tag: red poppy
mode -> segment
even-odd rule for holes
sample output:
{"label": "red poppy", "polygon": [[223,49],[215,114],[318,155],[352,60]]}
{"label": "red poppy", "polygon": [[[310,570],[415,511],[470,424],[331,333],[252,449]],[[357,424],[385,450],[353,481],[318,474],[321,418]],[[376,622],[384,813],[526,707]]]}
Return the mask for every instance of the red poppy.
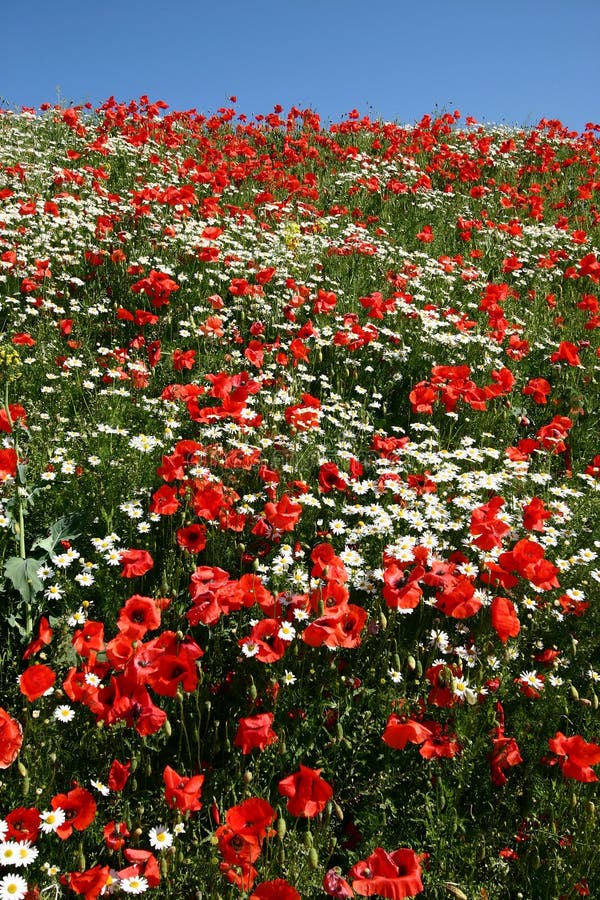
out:
{"label": "red poppy", "polygon": [[172,515],[182,506],[177,498],[177,488],[168,485],[164,485],[154,492],[150,506],[150,511],[152,514],[167,515]]}
{"label": "red poppy", "polygon": [[103,831],[104,838],[107,848],[111,850],[121,850],[125,844],[125,839],[131,835],[125,822],[116,823],[113,819],[104,826]]}
{"label": "red poppy", "polygon": [[10,716],[3,708],[0,708],[0,769],[5,769],[13,763],[19,752],[23,741],[21,724]]}
{"label": "red poppy", "polygon": [[110,874],[110,866],[97,866],[83,872],[73,872],[61,876],[60,880],[63,885],[68,885],[73,892],[84,896],[84,900],[94,900],[100,895],[108,881]]}
{"label": "red poppy", "polygon": [[502,597],[497,597],[493,599],[490,609],[491,613],[491,622],[502,643],[506,643],[509,637],[516,637],[520,631],[520,623],[514,605],[508,598]]}
{"label": "red poppy", "polygon": [[16,478],[18,458],[16,451],[12,448],[8,448],[6,449],[0,449],[0,483],[7,480],[9,478]]}
{"label": "red poppy", "polygon": [[122,878],[128,877],[128,875],[140,875],[146,878],[150,888],[155,887],[160,883],[160,874],[157,860],[152,852],[140,849],[126,848],[124,852],[125,859],[133,864],[128,870],[121,870],[118,875]]}
{"label": "red poppy", "polygon": [[476,546],[486,551],[502,546],[502,539],[510,530],[510,526],[498,519],[496,515],[505,502],[502,497],[496,496],[487,503],[474,509],[471,515],[470,533],[476,536],[471,542]]}
{"label": "red poppy", "polygon": [[111,764],[107,781],[107,785],[111,791],[119,792],[125,787],[131,771],[131,760],[124,764],[115,759]]}
{"label": "red poppy", "polygon": [[250,896],[249,900],[301,900],[301,896],[296,889],[283,879],[275,879],[275,880],[264,882],[258,885]]}
{"label": "red poppy", "polygon": [[393,900],[400,900],[407,897],[412,897],[424,890],[421,878],[421,868],[416,854],[410,848],[401,848],[390,854],[382,848],[376,848],[368,858],[355,864],[350,871],[349,877],[353,879],[352,886],[356,893],[363,897],[376,895]]}
{"label": "red poppy", "polygon": [[353,897],[354,893],[348,882],[342,876],[338,866],[327,871],[323,879],[322,885],[324,892],[330,896],[341,898]]}
{"label": "red poppy", "polygon": [[428,727],[417,721],[404,716],[399,716],[395,714],[391,714],[387,720],[386,727],[382,736],[382,740],[389,746],[395,749],[404,749],[408,743],[420,744],[432,738],[433,734],[432,730]]}
{"label": "red poppy", "polygon": [[200,796],[204,780],[204,775],[198,775],[190,777],[180,776],[171,766],[166,766],[163,773],[163,779],[165,786],[165,799],[168,806],[172,809],[176,808],[183,812],[194,812],[200,810],[202,806]]}
{"label": "red poppy", "polygon": [[16,404],[9,404],[7,411],[5,408],[0,409],[0,432],[5,432],[9,433],[13,431],[13,427],[17,422],[25,426],[26,418],[26,410],[22,405]]}
{"label": "red poppy", "polygon": [[74,829],[81,831],[85,830],[94,820],[96,813],[96,803],[93,797],[86,789],[76,786],[66,794],[59,794],[54,796],[51,801],[52,809],[62,809],[65,814],[65,822],[56,829],[60,838],[65,840],[70,837]]}
{"label": "red poppy", "polygon": [[288,799],[286,807],[291,815],[311,818],[322,812],[326,805],[333,795],[333,789],[320,775],[321,769],[312,769],[300,764],[299,771],[280,781],[278,785],[279,792]]}
{"label": "red poppy", "polygon": [[600,763],[600,745],[586,742],[579,734],[569,738],[558,730],[553,738],[549,739],[549,749],[559,757],[558,762],[564,776],[582,782],[595,782],[599,780],[591,767]]}
{"label": "red poppy", "polygon": [[287,494],[283,494],[281,498],[277,503],[269,502],[265,503],[264,512],[265,518],[273,527],[283,531],[292,531],[299,520],[302,513],[302,505],[291,500]]}
{"label": "red poppy", "polygon": [[130,597],[120,611],[117,626],[121,632],[133,640],[139,640],[149,631],[157,629],[161,622],[161,612],[156,602],[152,598],[135,594]]}
{"label": "red poppy", "polygon": [[8,826],[8,831],[5,839],[17,841],[28,841],[34,844],[37,839],[40,831],[40,823],[41,821],[39,811],[34,807],[30,808],[18,807],[5,816],[5,820]]}
{"label": "red poppy", "polygon": [[553,353],[552,353],[550,358],[551,362],[565,361],[570,365],[574,367],[582,365],[578,354],[578,350],[577,346],[568,341],[564,341],[559,344],[558,349]]}
{"label": "red poppy", "polygon": [[286,642],[279,637],[278,633],[281,627],[281,623],[278,619],[267,618],[261,620],[253,627],[249,636],[238,641],[239,645],[246,648],[247,655],[252,655],[259,661],[265,663],[274,662],[282,658],[286,649]]}
{"label": "red poppy", "polygon": [[542,378],[531,378],[526,386],[522,390],[523,395],[530,395],[536,404],[541,405],[545,405],[547,402],[547,398],[551,391],[551,386],[547,380]]}
{"label": "red poppy", "polygon": [[51,642],[53,634],[53,630],[51,627],[47,618],[42,615],[38,628],[38,637],[30,642],[21,659],[26,660],[40,651],[43,647]]}
{"label": "red poppy", "polygon": [[489,755],[489,759],[491,771],[491,778],[494,785],[499,786],[506,784],[508,779],[504,773],[504,770],[519,764],[523,761],[516,740],[513,738],[505,736],[503,728],[499,727],[492,738],[493,746],[493,750]]}
{"label": "red poppy", "polygon": [[105,649],[104,636],[104,623],[91,620],[87,620],[83,628],[75,630],[72,639],[72,643],[76,653],[85,658],[89,658],[92,665],[97,653],[101,652]]}
{"label": "red poppy", "polygon": [[247,754],[257,747],[261,751],[267,746],[272,744],[278,740],[278,736],[271,727],[274,719],[273,713],[264,713],[240,719],[236,735],[234,741],[234,746],[241,748],[243,754]]}
{"label": "red poppy", "polygon": [[56,676],[52,669],[45,665],[41,664],[37,664],[29,667],[19,678],[19,687],[22,694],[30,701],[34,701],[42,696],[53,687],[56,680]]}
{"label": "red poppy", "polygon": [[176,538],[179,546],[191,553],[199,553],[206,547],[206,526],[199,523],[194,523],[178,529],[176,533]]}
{"label": "red poppy", "polygon": [[530,502],[523,509],[523,524],[526,529],[544,532],[544,521],[552,517],[552,512],[546,509],[543,501],[534,496]]}
{"label": "red poppy", "polygon": [[154,563],[151,555],[147,551],[138,549],[129,549],[120,553],[120,561],[123,565],[123,569],[120,576],[126,578],[131,578],[143,575],[153,567]]}

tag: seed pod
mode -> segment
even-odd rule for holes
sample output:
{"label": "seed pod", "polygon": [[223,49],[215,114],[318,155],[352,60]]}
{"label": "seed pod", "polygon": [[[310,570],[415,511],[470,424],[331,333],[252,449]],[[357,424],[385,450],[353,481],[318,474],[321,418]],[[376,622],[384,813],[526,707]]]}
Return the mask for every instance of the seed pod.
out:
{"label": "seed pod", "polygon": [[315,848],[313,846],[309,852],[309,865],[311,869],[316,870],[319,866],[319,861],[318,854]]}
{"label": "seed pod", "polygon": [[467,896],[456,884],[449,882],[444,882],[444,886],[448,892],[459,900],[468,900]]}

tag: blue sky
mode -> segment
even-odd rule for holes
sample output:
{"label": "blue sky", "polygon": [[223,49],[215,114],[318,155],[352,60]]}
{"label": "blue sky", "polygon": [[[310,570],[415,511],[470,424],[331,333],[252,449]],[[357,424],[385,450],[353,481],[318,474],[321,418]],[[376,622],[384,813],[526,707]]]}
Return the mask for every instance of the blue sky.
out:
{"label": "blue sky", "polygon": [[194,108],[203,113],[228,105],[231,94],[237,96],[237,111],[250,115],[270,112],[275,104],[313,108],[326,120],[337,120],[354,107],[364,114],[410,124],[428,113],[457,109],[482,121],[533,126],[543,117],[559,119],[571,129],[582,130],[587,122],[600,122],[600,3],[596,0],[372,0],[170,0],[103,0],[97,3],[69,0],[5,3],[1,20],[0,97],[5,106],[39,106],[42,102],[99,103],[112,95],[126,101],[147,94],[151,100],[163,99],[173,110]]}

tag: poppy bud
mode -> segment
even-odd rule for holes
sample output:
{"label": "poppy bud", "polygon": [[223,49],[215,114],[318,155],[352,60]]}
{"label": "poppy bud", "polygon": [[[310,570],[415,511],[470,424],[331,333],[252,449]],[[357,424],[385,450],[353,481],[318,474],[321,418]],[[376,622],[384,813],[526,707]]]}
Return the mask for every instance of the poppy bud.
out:
{"label": "poppy bud", "polygon": [[277,835],[280,840],[284,839],[287,829],[286,822],[284,818],[280,817],[276,823],[276,829]]}
{"label": "poppy bud", "polygon": [[21,761],[19,761],[17,765],[17,769],[18,769],[20,775],[25,779],[28,775],[28,771],[27,769]]}
{"label": "poppy bud", "polygon": [[313,846],[309,852],[309,867],[315,871],[319,866],[319,861],[318,854],[315,848]]}
{"label": "poppy bud", "polygon": [[577,701],[579,700],[579,694],[577,690],[574,685],[570,684],[570,693],[573,699]]}
{"label": "poppy bud", "polygon": [[586,817],[590,819],[594,819],[595,815],[595,805],[593,801],[588,801],[585,805],[585,811]]}
{"label": "poppy bud", "polygon": [[166,719],[164,725],[164,729],[167,736],[169,738],[172,734],[172,730],[171,725],[168,719]]}
{"label": "poppy bud", "polygon": [[416,661],[413,655],[412,654],[407,657],[407,666],[408,668],[411,672],[415,670],[416,666]]}

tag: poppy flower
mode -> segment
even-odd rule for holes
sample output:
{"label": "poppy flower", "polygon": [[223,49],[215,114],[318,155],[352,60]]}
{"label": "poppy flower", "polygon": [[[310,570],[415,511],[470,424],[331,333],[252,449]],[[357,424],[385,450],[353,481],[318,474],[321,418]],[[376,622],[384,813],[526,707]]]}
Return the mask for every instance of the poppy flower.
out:
{"label": "poppy flower", "polygon": [[43,647],[51,642],[53,634],[53,630],[51,627],[47,618],[42,615],[38,628],[38,637],[31,641],[23,654],[22,659],[26,660],[40,651]]}
{"label": "poppy flower", "polygon": [[234,746],[241,748],[243,754],[247,754],[256,748],[262,751],[265,747],[270,745],[277,741],[278,737],[271,727],[274,719],[273,713],[263,713],[258,715],[242,718],[240,719],[236,735],[234,741]]}
{"label": "poppy flower", "polygon": [[323,889],[327,895],[340,898],[354,897],[354,893],[348,882],[342,877],[339,867],[335,867],[326,871],[322,884]]}
{"label": "poppy flower", "polygon": [[20,723],[14,719],[2,708],[0,708],[0,769],[4,769],[11,765],[16,758],[22,745],[22,727]]}
{"label": "poppy flower", "polygon": [[135,594],[130,597],[120,611],[116,626],[119,630],[133,640],[139,640],[149,631],[157,629],[161,622],[161,612],[157,604],[152,598]]}
{"label": "poppy flower", "polygon": [[410,848],[401,848],[390,854],[382,848],[376,848],[366,860],[361,860],[353,866],[349,873],[354,891],[361,896],[371,896],[375,895],[396,900],[414,896],[424,890],[421,878],[421,868],[416,854]]}
{"label": "poppy flower", "polygon": [[[145,877],[150,888],[155,887],[160,883],[160,874],[157,860],[152,852],[140,849],[126,848],[124,852],[125,859],[133,864],[129,869],[136,869],[128,874],[135,874]],[[128,877],[122,869],[119,873],[120,877]]]}
{"label": "poppy flower", "polygon": [[180,528],[176,532],[176,538],[179,546],[191,553],[199,553],[206,547],[206,527],[202,524],[198,523],[194,523],[190,525]]}
{"label": "poppy flower", "polygon": [[275,528],[281,531],[292,531],[299,520],[302,513],[302,505],[291,500],[287,494],[283,494],[281,498],[277,503],[269,502],[265,504],[264,513],[266,520]]}
{"label": "poppy flower", "polygon": [[62,840],[68,839],[75,829],[79,831],[85,830],[94,820],[96,813],[96,803],[92,795],[84,788],[77,786],[67,793],[55,795],[50,802],[53,810],[60,808],[65,814],[65,822],[57,828],[57,833]]}
{"label": "poppy flower", "polygon": [[100,895],[108,881],[110,874],[110,867],[99,865],[83,872],[73,872],[61,876],[60,880],[63,885],[68,885],[73,892],[84,896],[84,900],[94,900]]}
{"label": "poppy flower", "polygon": [[123,565],[123,569],[120,576],[126,578],[131,578],[143,575],[153,567],[154,563],[151,554],[144,550],[132,549],[120,552],[120,561]]}
{"label": "poppy flower", "polygon": [[490,609],[492,624],[502,643],[506,643],[509,637],[516,637],[520,631],[520,623],[514,605],[508,598],[502,597],[497,597],[493,599]]}
{"label": "poppy flower", "polygon": [[119,792],[125,787],[131,771],[131,760],[124,764],[115,759],[114,759],[110,767],[107,783],[107,785],[111,791]]}
{"label": "poppy flower", "polygon": [[31,702],[41,697],[54,686],[56,679],[56,674],[47,665],[39,664],[28,667],[19,679],[19,687],[22,694]]}
{"label": "poppy flower", "polygon": [[16,451],[12,448],[8,448],[6,449],[0,449],[0,482],[5,481],[9,478],[16,478],[18,458]]}
{"label": "poppy flower", "polygon": [[249,900],[301,900],[301,896],[296,889],[283,879],[275,879],[275,880],[264,882],[258,885],[250,896]]}
{"label": "poppy flower", "polygon": [[321,769],[312,769],[300,764],[299,771],[280,781],[278,785],[279,792],[289,800],[285,806],[291,815],[311,818],[322,812],[326,805],[333,795],[333,789],[320,775]]}
{"label": "poppy flower", "polygon": [[127,828],[126,823],[122,822],[116,823],[113,819],[103,827],[103,834],[106,846],[111,850],[120,850],[125,844],[125,839],[131,835]]}
{"label": "poppy flower", "polygon": [[13,427],[17,422],[25,426],[26,418],[26,410],[21,404],[8,404],[8,410],[5,408],[0,409],[0,432],[4,432],[9,433],[13,431]]}
{"label": "poppy flower", "polygon": [[404,716],[399,716],[395,714],[391,714],[388,719],[382,738],[387,745],[395,749],[404,749],[408,743],[420,744],[432,738],[433,734],[430,728],[417,721]]}
{"label": "poppy flower", "polygon": [[204,775],[198,775],[190,777],[180,776],[171,766],[166,766],[163,773],[163,779],[165,786],[165,799],[168,806],[172,809],[176,808],[183,812],[194,812],[201,809],[200,796],[204,780]]}
{"label": "poppy flower", "polygon": [[21,841],[27,841],[33,844],[37,839],[39,835],[41,821],[39,811],[34,807],[31,808],[19,807],[14,809],[4,817],[9,829],[6,834],[6,840]]}
{"label": "poppy flower", "polygon": [[586,742],[579,734],[569,738],[558,730],[554,737],[548,740],[550,750],[559,757],[558,762],[564,776],[582,782],[595,782],[599,780],[591,767],[600,763],[600,746],[595,744]]}

